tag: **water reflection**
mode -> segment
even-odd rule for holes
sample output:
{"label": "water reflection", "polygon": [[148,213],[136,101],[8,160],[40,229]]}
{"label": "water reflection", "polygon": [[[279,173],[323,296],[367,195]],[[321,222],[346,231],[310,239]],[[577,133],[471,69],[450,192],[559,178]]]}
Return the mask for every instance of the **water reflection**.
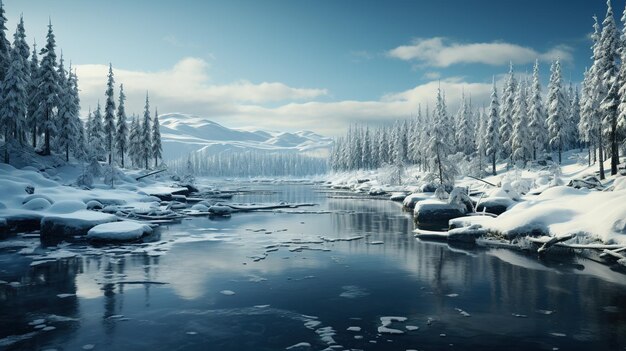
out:
{"label": "water reflection", "polygon": [[[348,349],[439,349],[451,343],[465,349],[620,349],[626,345],[626,278],[595,262],[567,255],[543,261],[533,256],[500,249],[479,249],[424,242],[412,238],[413,224],[409,214],[399,211],[399,205],[388,201],[327,198],[311,186],[293,185],[289,186],[262,186],[264,192],[246,193],[232,199],[241,202],[316,202],[320,204],[313,212],[248,213],[234,215],[228,222],[197,218],[161,228],[161,241],[143,246],[105,246],[95,250],[77,245],[70,247],[79,256],[30,267],[31,259],[8,249],[0,253],[0,280],[17,284],[0,284],[0,340],[0,349],[37,349],[42,348],[79,349],[88,343],[110,349],[158,349],[273,350],[308,341],[317,350],[328,346],[321,330],[332,329],[334,340]],[[398,337],[377,334],[381,315],[407,316],[406,324],[421,327]],[[9,346],[6,337],[31,333],[36,330],[29,323],[38,318],[47,318],[57,330],[41,331]],[[331,238],[365,237],[351,242],[321,242],[320,236]],[[346,329],[351,326],[361,326],[360,339]],[[51,315],[77,319],[54,323]],[[307,246],[311,249],[292,250],[297,246]],[[234,295],[219,293],[229,289]]]}

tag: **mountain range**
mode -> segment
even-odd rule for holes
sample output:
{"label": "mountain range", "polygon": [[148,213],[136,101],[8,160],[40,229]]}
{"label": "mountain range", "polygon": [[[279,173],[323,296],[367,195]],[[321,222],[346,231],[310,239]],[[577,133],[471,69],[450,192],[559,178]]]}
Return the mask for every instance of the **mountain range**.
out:
{"label": "mountain range", "polygon": [[325,137],[310,131],[284,132],[272,131],[235,129],[227,127],[202,117],[179,113],[170,113],[159,116],[163,147],[163,157],[165,161],[185,157],[190,153],[201,150],[206,154],[218,153],[254,151],[265,152],[296,152],[311,155],[324,156],[328,154],[333,142],[331,138]]}

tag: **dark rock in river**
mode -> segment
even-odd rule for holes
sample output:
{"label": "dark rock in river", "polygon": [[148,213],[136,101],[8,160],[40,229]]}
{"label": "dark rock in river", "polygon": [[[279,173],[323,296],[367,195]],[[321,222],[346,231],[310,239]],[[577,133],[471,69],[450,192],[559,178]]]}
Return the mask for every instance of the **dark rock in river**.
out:
{"label": "dark rock in river", "polygon": [[505,212],[508,208],[510,206],[516,202],[507,197],[494,197],[482,199],[476,208],[478,212],[485,212],[494,214],[499,215]]}
{"label": "dark rock in river", "polygon": [[465,211],[464,207],[435,200],[425,200],[417,202],[414,211],[414,221],[418,224],[424,226],[442,226],[447,227],[450,219],[465,216]]}
{"label": "dark rock in river", "polygon": [[98,212],[86,210],[82,210],[71,213],[53,214],[46,214],[41,220],[41,241],[70,238],[80,235],[86,235],[89,230],[97,225],[117,221],[117,216]]}

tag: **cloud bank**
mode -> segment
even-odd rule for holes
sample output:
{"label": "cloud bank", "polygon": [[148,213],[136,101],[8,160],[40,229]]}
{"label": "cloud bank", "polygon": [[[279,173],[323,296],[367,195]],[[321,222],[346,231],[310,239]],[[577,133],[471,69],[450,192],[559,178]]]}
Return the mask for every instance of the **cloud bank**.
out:
{"label": "cloud bank", "polygon": [[411,44],[397,47],[386,53],[391,57],[407,61],[414,61],[426,66],[439,67],[443,68],[458,64],[469,64],[504,65],[510,62],[517,64],[524,64],[532,62],[538,59],[542,61],[551,61],[559,58],[563,61],[573,61],[570,47],[563,45],[556,46],[544,52],[540,52],[533,49],[515,44],[503,42],[479,43],[459,43],[440,37],[414,39]]}

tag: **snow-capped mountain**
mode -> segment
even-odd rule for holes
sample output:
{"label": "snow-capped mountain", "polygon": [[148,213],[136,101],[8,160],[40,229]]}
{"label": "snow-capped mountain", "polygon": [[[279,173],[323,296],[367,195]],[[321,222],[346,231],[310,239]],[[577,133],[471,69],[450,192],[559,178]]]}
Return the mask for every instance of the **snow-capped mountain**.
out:
{"label": "snow-capped mountain", "polygon": [[176,159],[187,155],[191,152],[199,150],[210,153],[248,151],[297,152],[315,155],[326,155],[332,146],[332,139],[309,131],[299,131],[294,133],[257,130],[231,129],[204,118],[192,115],[177,113],[159,115],[164,155],[164,160]]}

